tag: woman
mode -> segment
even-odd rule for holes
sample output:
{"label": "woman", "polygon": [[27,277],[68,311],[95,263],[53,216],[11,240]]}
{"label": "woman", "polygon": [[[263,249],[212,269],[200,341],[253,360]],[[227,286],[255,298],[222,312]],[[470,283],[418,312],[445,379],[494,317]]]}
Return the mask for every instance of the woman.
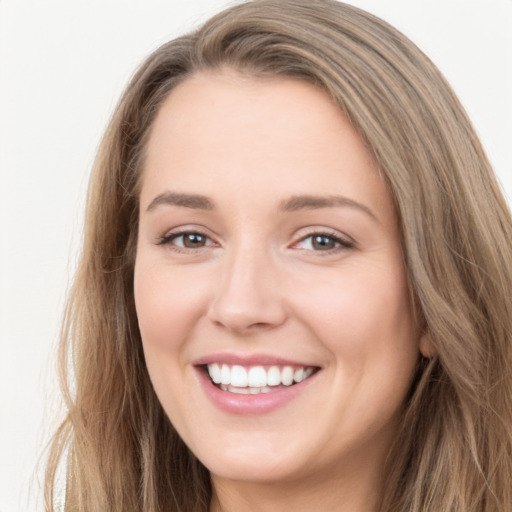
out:
{"label": "woman", "polygon": [[236,6],[212,18],[200,30],[161,46],[140,68],[121,99],[100,149],[90,187],[84,251],[69,305],[61,350],[64,383],[71,349],[75,384],[64,386],[69,414],[54,439],[48,471],[47,507],[52,511],[53,483],[58,463],[66,453],[66,510],[128,510],[241,511],[245,510],[484,511],[506,510],[512,506],[512,394],[511,355],[512,221],[483,150],[460,104],[436,68],[409,40],[381,20],[350,6],[331,1],[261,0]]}

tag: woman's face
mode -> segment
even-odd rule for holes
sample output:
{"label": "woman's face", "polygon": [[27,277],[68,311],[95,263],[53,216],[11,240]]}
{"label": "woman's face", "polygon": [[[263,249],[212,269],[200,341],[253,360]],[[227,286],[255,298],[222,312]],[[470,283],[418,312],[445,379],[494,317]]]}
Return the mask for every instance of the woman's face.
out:
{"label": "woman's face", "polygon": [[385,180],[360,137],[324,92],[308,84],[290,79],[254,79],[228,71],[198,74],[181,84],[171,93],[158,114],[149,141],[140,197],[140,223],[135,272],[135,299],[146,362],[157,395],[180,436],[217,479],[268,482],[324,477],[379,468],[396,431],[401,408],[411,383],[420,344],[411,309],[395,211]]}

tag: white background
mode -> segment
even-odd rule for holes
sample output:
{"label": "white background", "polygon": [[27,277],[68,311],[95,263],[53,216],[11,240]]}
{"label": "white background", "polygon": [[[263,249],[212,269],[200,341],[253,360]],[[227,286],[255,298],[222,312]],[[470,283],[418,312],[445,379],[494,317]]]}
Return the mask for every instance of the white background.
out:
{"label": "white background", "polygon": [[[35,505],[41,482],[35,467],[59,409],[54,367],[56,342],[64,299],[74,269],[81,236],[82,211],[89,170],[101,133],[124,85],[141,60],[162,42],[191,28],[227,4],[221,0],[53,0],[0,0],[0,512],[13,512],[43,509]],[[353,4],[377,14],[401,29],[436,62],[456,90],[474,123],[509,199],[512,193],[512,0],[351,0]]]}

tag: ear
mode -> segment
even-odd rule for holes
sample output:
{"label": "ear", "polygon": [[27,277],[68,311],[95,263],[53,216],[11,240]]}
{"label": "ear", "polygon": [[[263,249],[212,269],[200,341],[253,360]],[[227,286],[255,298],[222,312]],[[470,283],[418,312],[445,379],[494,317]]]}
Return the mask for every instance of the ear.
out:
{"label": "ear", "polygon": [[432,340],[429,332],[425,331],[421,336],[419,342],[419,350],[422,356],[429,359],[437,355],[438,352]]}

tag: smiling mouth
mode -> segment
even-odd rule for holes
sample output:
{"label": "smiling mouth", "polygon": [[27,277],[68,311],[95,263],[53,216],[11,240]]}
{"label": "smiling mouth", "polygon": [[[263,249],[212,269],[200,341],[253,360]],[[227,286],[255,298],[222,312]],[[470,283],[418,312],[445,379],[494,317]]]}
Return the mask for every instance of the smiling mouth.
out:
{"label": "smiling mouth", "polygon": [[269,393],[298,384],[309,378],[320,369],[319,368],[310,366],[263,366],[259,365],[255,366],[245,366],[213,363],[204,365],[205,371],[209,376],[211,381],[215,386],[223,391],[240,394],[254,394]]}

